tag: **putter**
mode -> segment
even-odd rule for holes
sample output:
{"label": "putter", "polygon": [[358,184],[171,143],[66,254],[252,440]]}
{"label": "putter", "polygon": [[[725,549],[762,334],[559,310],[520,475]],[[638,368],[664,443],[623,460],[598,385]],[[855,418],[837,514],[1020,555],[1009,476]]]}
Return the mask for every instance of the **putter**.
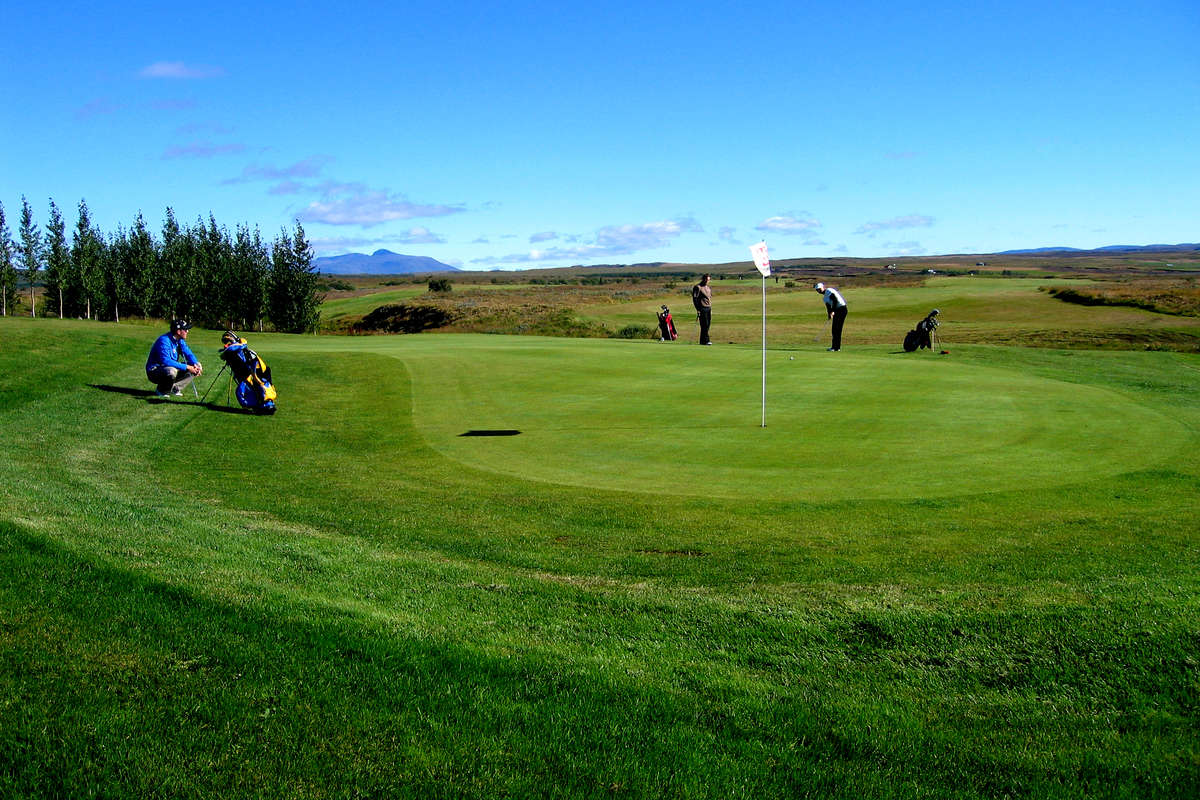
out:
{"label": "putter", "polygon": [[819,343],[823,341],[831,329],[832,321],[832,316],[826,320],[830,327],[829,328],[823,327],[813,339],[813,343]]}

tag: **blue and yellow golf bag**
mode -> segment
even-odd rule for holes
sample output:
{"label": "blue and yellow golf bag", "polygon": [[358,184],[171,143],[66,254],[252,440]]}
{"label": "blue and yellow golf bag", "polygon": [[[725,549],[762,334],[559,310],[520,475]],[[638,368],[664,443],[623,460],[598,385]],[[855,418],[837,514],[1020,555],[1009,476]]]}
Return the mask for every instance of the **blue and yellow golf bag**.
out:
{"label": "blue and yellow golf bag", "polygon": [[223,345],[220,356],[229,368],[237,385],[235,393],[242,408],[257,414],[274,414],[276,410],[276,390],[273,384],[270,368],[257,353],[250,348],[245,340],[232,331],[226,331],[222,338]]}

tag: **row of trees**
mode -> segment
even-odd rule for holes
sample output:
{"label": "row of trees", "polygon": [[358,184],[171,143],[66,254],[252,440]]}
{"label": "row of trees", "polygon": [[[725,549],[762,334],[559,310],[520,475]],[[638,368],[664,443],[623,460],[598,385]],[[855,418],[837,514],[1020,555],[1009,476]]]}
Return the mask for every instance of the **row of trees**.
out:
{"label": "row of trees", "polygon": [[319,321],[318,274],[314,266],[312,250],[299,221],[292,232],[284,229],[268,247],[257,230],[240,223],[232,234],[212,217],[181,227],[169,207],[159,237],[150,232],[140,211],[129,230],[120,225],[115,233],[106,235],[94,225],[85,200],[79,203],[77,221],[69,242],[64,220],[53,199],[44,231],[35,225],[30,205],[24,197],[15,241],[0,204],[0,314],[15,313],[20,273],[28,285],[30,313],[36,315],[34,284],[43,285],[45,313],[57,316],[119,321],[123,317],[185,318],[208,327],[262,328],[266,318],[279,331],[306,332],[315,329]]}

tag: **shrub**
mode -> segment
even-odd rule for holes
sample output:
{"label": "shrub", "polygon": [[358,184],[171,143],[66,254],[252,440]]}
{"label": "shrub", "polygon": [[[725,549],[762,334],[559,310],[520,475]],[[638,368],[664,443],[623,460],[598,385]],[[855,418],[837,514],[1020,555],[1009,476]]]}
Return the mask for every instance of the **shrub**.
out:
{"label": "shrub", "polygon": [[429,279],[428,284],[428,291],[435,293],[446,293],[452,291],[452,285],[448,278],[438,278],[436,279]]}
{"label": "shrub", "polygon": [[614,338],[631,339],[658,338],[658,333],[656,330],[644,325],[627,325],[614,334]]}
{"label": "shrub", "polygon": [[456,317],[452,312],[437,307],[414,304],[382,305],[363,317],[356,327],[359,331],[378,331],[396,333],[415,333],[447,325],[454,321]]}

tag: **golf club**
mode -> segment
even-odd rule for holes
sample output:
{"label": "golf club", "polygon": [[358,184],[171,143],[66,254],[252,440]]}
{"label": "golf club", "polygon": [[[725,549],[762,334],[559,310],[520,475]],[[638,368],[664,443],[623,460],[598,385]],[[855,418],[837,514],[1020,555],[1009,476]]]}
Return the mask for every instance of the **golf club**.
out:
{"label": "golf club", "polygon": [[205,402],[212,389],[221,376],[224,372],[228,364],[224,364],[213,381],[210,385],[204,396],[200,401]]}
{"label": "golf club", "polygon": [[832,317],[827,319],[827,323],[829,323],[830,328],[823,327],[816,335],[813,340],[813,343],[819,343],[824,340],[832,325]]}

